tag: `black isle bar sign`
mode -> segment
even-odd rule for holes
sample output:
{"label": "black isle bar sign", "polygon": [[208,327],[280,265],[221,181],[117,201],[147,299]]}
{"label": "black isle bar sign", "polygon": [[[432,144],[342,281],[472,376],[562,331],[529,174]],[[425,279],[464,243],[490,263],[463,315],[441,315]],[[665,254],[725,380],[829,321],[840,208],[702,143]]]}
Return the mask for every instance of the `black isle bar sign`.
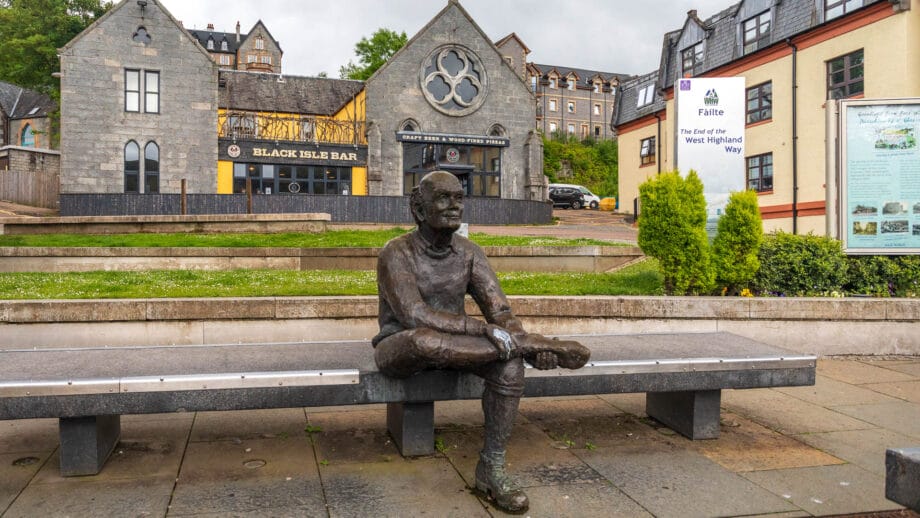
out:
{"label": "black isle bar sign", "polygon": [[367,161],[367,146],[342,146],[305,144],[288,142],[260,141],[239,140],[235,141],[221,139],[219,143],[219,159],[240,162],[288,164],[310,164],[340,166],[365,166]]}

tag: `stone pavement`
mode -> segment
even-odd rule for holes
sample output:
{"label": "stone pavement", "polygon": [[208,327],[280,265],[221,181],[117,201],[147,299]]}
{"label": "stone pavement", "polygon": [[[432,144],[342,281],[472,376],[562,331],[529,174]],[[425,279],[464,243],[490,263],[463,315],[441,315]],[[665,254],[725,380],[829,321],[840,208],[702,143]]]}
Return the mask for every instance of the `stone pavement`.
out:
{"label": "stone pavement", "polygon": [[[651,516],[669,517],[766,515],[780,517],[869,513],[873,516],[918,517],[884,498],[884,449],[920,445],[920,358],[878,358],[820,359],[816,387],[723,391],[722,438],[711,441],[689,441],[645,416],[643,394],[523,400],[508,456],[510,470],[532,499],[528,516],[572,517]],[[123,437],[111,459],[98,476],[61,479],[58,473],[56,420],[0,421],[0,514],[5,517],[120,516],[503,516],[470,490],[481,434],[482,416],[477,400],[436,404],[437,455],[404,460],[385,432],[385,408],[370,406],[196,413],[123,417]]]}

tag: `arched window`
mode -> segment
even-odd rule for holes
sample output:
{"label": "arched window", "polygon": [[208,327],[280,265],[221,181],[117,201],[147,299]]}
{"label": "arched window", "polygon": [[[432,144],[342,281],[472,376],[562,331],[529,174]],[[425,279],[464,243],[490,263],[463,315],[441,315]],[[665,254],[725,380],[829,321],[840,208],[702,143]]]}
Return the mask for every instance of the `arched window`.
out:
{"label": "arched window", "polygon": [[411,119],[406,119],[401,125],[401,131],[408,132],[419,132],[419,125],[415,120]]}
{"label": "arched window", "polygon": [[499,124],[494,124],[489,131],[489,136],[504,137],[506,133],[505,128]]}
{"label": "arched window", "polygon": [[27,123],[24,127],[21,134],[20,145],[24,147],[35,147],[35,142],[34,133],[31,124]]}
{"label": "arched window", "polygon": [[124,150],[124,175],[125,193],[139,193],[139,184],[140,162],[139,158],[140,152],[138,144],[132,140],[127,143]]}
{"label": "arched window", "polygon": [[159,147],[155,142],[150,142],[145,146],[144,157],[144,179],[145,177],[144,190],[145,193],[159,193],[159,176],[160,172]]}

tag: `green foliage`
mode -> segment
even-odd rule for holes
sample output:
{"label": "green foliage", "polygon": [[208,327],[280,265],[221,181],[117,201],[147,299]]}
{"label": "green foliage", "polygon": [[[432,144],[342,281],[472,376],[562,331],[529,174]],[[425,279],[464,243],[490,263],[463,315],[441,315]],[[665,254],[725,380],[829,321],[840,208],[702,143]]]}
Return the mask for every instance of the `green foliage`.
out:
{"label": "green foliage", "polygon": [[340,67],[340,78],[365,81],[391,57],[407,43],[408,39],[405,32],[400,33],[384,28],[380,28],[372,34],[370,39],[363,37],[355,46],[355,53],[358,58],[358,65],[351,61],[346,65]]}
{"label": "green foliage", "polygon": [[848,274],[844,289],[849,294],[858,294],[885,297],[889,296],[904,297],[915,297],[920,296],[920,256],[851,256],[847,258]]}
{"label": "green foliage", "polygon": [[803,235],[795,235],[783,232],[777,232],[766,235],[759,256],[761,266],[754,280],[754,287],[762,294],[781,296],[809,296],[828,295],[841,292],[846,281],[848,265],[839,241],[825,237],[811,234]]}
{"label": "green foliage", "polygon": [[713,262],[717,285],[725,288],[728,294],[736,295],[749,284],[760,267],[758,255],[763,239],[762,225],[756,192],[748,190],[731,194],[723,215],[719,218],[717,234],[712,244]]}
{"label": "green foliage", "polygon": [[662,174],[643,183],[640,187],[641,213],[639,219],[638,243],[645,254],[658,259],[663,279],[665,293],[678,295],[708,293],[714,285],[714,275],[710,260],[710,249],[705,228],[707,216],[702,182],[692,169],[685,179],[676,171]]}
{"label": "green foliage", "polygon": [[[580,141],[557,132],[550,138],[544,138],[544,172],[552,183],[571,183],[585,186],[594,193],[600,196],[616,196],[618,189],[618,157],[616,140],[605,140],[595,141],[591,139]],[[572,168],[573,177],[563,179],[559,176],[563,168],[564,161]]]}

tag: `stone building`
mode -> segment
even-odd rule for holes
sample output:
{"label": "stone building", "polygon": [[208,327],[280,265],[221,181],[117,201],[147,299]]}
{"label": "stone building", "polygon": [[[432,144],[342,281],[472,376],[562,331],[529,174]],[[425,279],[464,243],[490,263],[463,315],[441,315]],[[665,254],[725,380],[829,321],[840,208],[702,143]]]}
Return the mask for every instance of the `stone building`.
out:
{"label": "stone building", "polygon": [[51,127],[49,115],[56,109],[56,103],[47,95],[9,83],[0,81],[0,147],[7,146],[14,146],[51,149],[55,147],[51,137]]}
{"label": "stone building", "polygon": [[536,114],[534,97],[520,75],[457,1],[451,1],[398,52],[365,83],[369,154],[367,168],[369,193],[373,195],[401,195],[409,192],[424,174],[435,169],[447,170],[457,175],[469,196],[545,200],[545,182],[542,170],[542,140],[533,127]]}
{"label": "stone building", "polygon": [[214,193],[217,162],[217,118],[218,68],[205,49],[156,1],[122,0],[60,50],[61,72],[61,193],[179,193],[182,179],[187,180],[189,193]]}
{"label": "stone building", "polygon": [[221,69],[227,69],[274,73],[278,74],[282,73],[282,60],[283,52],[280,47],[280,43],[272,36],[263,22],[259,19],[248,33],[240,33],[240,23],[237,21],[235,33],[215,32],[213,24],[208,24],[205,30],[192,29],[188,31],[211,56]]}

